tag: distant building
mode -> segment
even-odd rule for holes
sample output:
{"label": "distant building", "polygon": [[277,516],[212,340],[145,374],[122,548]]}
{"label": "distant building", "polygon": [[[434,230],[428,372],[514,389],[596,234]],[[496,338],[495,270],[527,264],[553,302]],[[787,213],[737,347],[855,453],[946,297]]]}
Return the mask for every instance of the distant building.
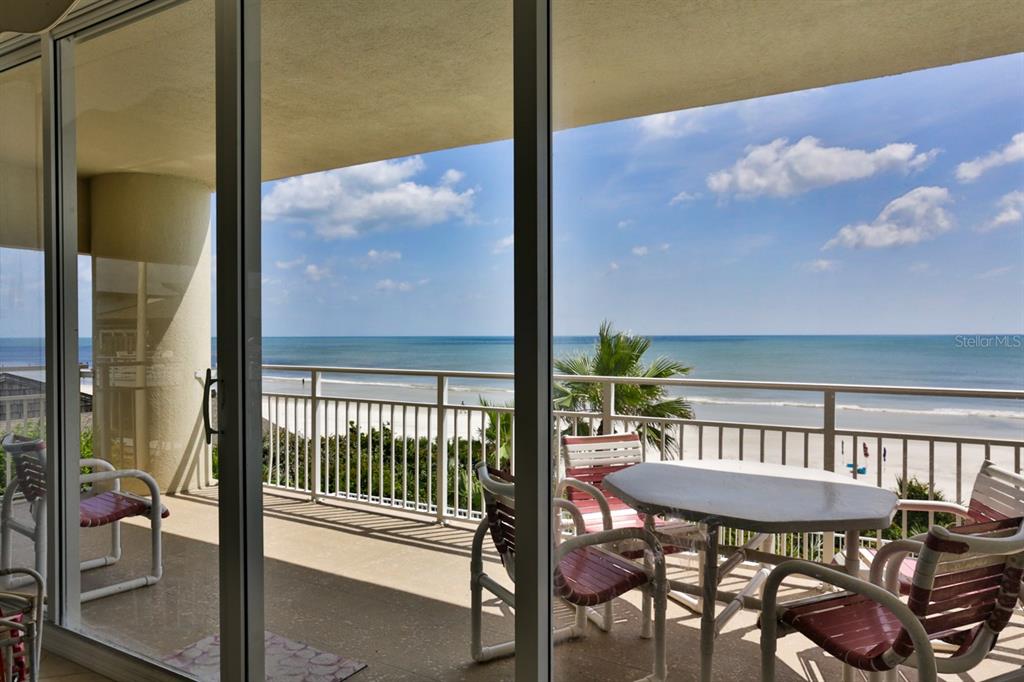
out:
{"label": "distant building", "polygon": [[[29,376],[7,372],[0,372],[0,423],[17,422],[36,419],[40,419],[44,412],[45,394],[45,382]],[[93,400],[92,395],[84,392],[80,394],[80,409],[82,413],[91,413]]]}

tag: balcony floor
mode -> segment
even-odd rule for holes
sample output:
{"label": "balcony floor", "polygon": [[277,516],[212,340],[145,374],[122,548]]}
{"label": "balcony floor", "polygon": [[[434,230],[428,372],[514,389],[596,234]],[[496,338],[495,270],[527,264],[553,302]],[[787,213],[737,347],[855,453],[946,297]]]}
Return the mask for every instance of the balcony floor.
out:
{"label": "balcony floor", "polygon": [[[511,659],[478,665],[469,660],[470,595],[468,586],[471,531],[468,525],[439,526],[422,517],[346,503],[313,504],[303,499],[268,493],[265,497],[266,619],[268,630],[323,650],[365,661],[369,666],[353,680],[500,680],[513,678]],[[83,607],[84,628],[94,635],[158,659],[215,632],[218,618],[216,490],[168,499],[172,514],[165,524],[165,576],[158,585],[92,602]],[[648,672],[653,642],[639,639],[639,599],[632,595],[616,602],[616,626],[610,635],[591,628],[587,638],[556,647],[557,679],[633,680]],[[738,614],[717,641],[715,680],[754,680],[759,676],[759,652],[755,613]],[[779,681],[841,679],[840,665],[800,635],[780,640]],[[668,636],[670,680],[696,680],[700,619],[670,602]],[[83,588],[145,570],[148,559],[148,529],[136,524],[125,524],[125,558],[114,567],[88,572]],[[1017,614],[988,662],[968,676],[953,676],[948,679],[983,679],[1024,666],[1024,620]],[[511,638],[512,622],[491,604],[484,619],[485,643]],[[102,546],[107,536],[102,530],[89,530],[83,537],[83,555]],[[505,575],[495,555],[486,564],[492,576]],[[806,591],[797,583],[784,596],[798,596]]]}

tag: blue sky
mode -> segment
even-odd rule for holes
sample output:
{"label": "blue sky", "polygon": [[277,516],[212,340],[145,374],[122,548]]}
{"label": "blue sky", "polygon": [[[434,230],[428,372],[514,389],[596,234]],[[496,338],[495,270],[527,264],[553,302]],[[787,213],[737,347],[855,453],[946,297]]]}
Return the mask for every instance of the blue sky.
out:
{"label": "blue sky", "polygon": [[[702,109],[591,126],[557,133],[554,146],[555,324],[557,334],[589,334],[607,317],[621,327],[652,334],[845,333],[947,333],[1024,331],[1024,54]],[[265,184],[264,191],[264,327],[267,335],[511,334],[512,324],[512,143],[500,142]]]}
{"label": "blue sky", "polygon": [[[555,333],[592,334],[605,317],[625,329],[651,334],[904,333],[1022,332],[1024,323],[1024,57],[1020,54],[880,79],[558,132],[554,142]],[[264,184],[264,329],[266,335],[504,335],[512,332],[512,144],[505,141],[292,178]],[[5,317],[31,337],[42,330],[41,254],[0,249],[0,277]],[[82,296],[82,335],[89,335],[88,294]],[[82,259],[81,289],[89,292],[88,259]]]}

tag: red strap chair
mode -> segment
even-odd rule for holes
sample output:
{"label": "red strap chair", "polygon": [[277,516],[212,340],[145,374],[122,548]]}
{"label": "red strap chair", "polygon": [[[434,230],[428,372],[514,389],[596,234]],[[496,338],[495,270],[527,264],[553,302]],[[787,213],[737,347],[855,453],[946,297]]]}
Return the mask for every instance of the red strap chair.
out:
{"label": "red strap chair", "polygon": [[[946,513],[955,515],[960,522],[980,523],[1024,516],[1024,477],[985,461],[975,480],[970,501],[967,506],[947,501],[902,499],[897,503],[897,510],[906,513],[912,511]],[[898,584],[901,593],[905,595],[910,592],[916,559],[905,554],[902,563],[896,562],[889,570],[896,570],[895,566],[899,567]],[[878,551],[868,547],[860,547],[862,566],[873,564]],[[836,556],[834,563],[842,565],[844,559],[841,553]],[[867,571],[861,568],[866,576]]]}
{"label": "red strap chair", "polygon": [[[643,528],[648,518],[605,489],[604,480],[609,474],[643,462],[644,454],[641,437],[635,432],[590,436],[563,436],[561,452],[564,474],[556,489],[556,496],[565,497],[581,511],[587,532],[617,528]],[[666,555],[687,551],[698,551],[698,580],[702,582],[704,565],[699,542],[702,538],[701,527],[697,524],[653,517],[654,532],[661,542]],[[613,549],[626,558],[639,559],[644,557],[644,544],[631,540],[620,544]],[[613,622],[611,603],[607,603],[603,614],[593,616],[593,620],[602,630],[610,631]],[[699,613],[702,607],[700,600],[684,594],[672,595],[690,609]],[[650,614],[650,604],[644,603],[644,614]],[[761,543],[763,539],[757,538],[753,544]]]}
{"label": "red strap chair", "polygon": [[[659,540],[643,528],[625,528],[587,533],[582,513],[569,501],[556,499],[554,504],[556,511],[565,511],[573,517],[578,534],[555,544],[554,594],[576,608],[573,624],[556,629],[553,634],[555,642],[585,636],[587,624],[586,608],[609,602],[633,589],[642,589],[654,602],[654,633],[655,644],[653,672],[643,680],[661,681],[666,679],[665,622],[667,584],[664,560]],[[482,486],[486,512],[475,533],[471,554],[472,630],[471,654],[478,663],[514,653],[514,641],[485,647],[482,643],[482,601],[485,588],[509,608],[514,608],[515,598],[511,591],[485,573],[483,565],[483,545],[485,536],[489,535],[510,579],[515,582],[516,535],[515,522],[515,490],[512,476],[481,463],[477,464],[477,473]],[[652,570],[604,549],[599,545],[634,540],[645,543],[652,560]],[[650,637],[650,618],[643,618],[642,637]],[[553,533],[557,541],[561,534]]]}
{"label": "red strap chair", "polygon": [[[120,523],[123,519],[139,516],[149,517],[152,538],[150,574],[83,592],[80,600],[84,602],[157,583],[162,575],[161,520],[169,516],[169,511],[160,503],[160,492],[153,478],[145,472],[133,469],[117,470],[106,460],[91,458],[81,460],[81,466],[91,468],[94,472],[80,476],[80,482],[89,488],[82,495],[80,503],[80,528],[111,526],[111,549],[108,555],[83,561],[80,567],[83,571],[114,564],[122,558]],[[36,571],[45,577],[46,565],[46,447],[42,441],[26,439],[9,434],[2,440],[2,447],[13,460],[16,476],[5,491],[0,516],[0,562],[3,569],[10,568],[12,561],[12,531],[32,539],[35,545]],[[33,523],[24,523],[14,518],[14,498],[20,492],[29,504]],[[138,479],[150,490],[149,499],[120,490],[120,481],[126,478]],[[110,484],[112,489],[100,490],[95,483]]]}
{"label": "red strap chair", "polygon": [[[890,575],[890,589],[812,562],[791,560],[777,566],[765,583],[761,618],[762,681],[774,680],[776,640],[780,633],[800,632],[846,664],[868,672],[893,671],[902,663],[918,668],[920,681],[934,681],[938,673],[963,673],[982,662],[1010,618],[1020,594],[1024,563],[1024,529],[1021,518],[990,521],[953,528],[933,527],[923,540],[901,540],[884,547],[872,568],[873,576]],[[784,578],[796,574],[809,576],[847,591],[777,608],[777,592]],[[900,598],[895,582],[899,562],[912,550],[918,556],[907,602]],[[931,640],[959,643],[951,657],[937,657]]]}

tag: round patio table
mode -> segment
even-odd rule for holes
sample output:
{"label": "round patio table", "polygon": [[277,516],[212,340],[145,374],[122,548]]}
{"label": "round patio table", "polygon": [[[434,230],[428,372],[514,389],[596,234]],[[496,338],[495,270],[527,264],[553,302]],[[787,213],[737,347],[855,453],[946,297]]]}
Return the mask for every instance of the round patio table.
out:
{"label": "round patio table", "polygon": [[[791,466],[734,460],[702,460],[689,462],[647,462],[628,467],[607,476],[603,484],[609,491],[640,512],[687,520],[705,525],[704,555],[702,595],[705,606],[701,611],[701,681],[711,681],[715,634],[715,605],[718,583],[718,530],[721,526],[762,533],[845,531],[847,547],[857,547],[861,530],[885,528],[890,525],[897,503],[896,494],[840,473]],[[845,570],[853,576],[859,571],[859,552],[846,551]]]}

